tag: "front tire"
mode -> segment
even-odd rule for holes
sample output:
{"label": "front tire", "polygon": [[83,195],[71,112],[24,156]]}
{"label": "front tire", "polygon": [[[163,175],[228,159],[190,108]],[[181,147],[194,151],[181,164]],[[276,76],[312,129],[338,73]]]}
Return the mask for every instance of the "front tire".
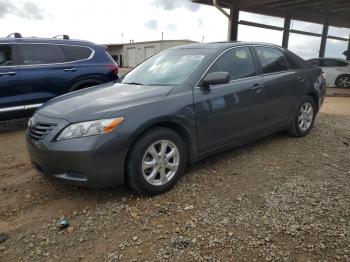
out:
{"label": "front tire", "polygon": [[298,137],[303,137],[309,134],[313,127],[316,115],[316,108],[315,103],[313,98],[309,96],[305,96],[302,100],[299,107],[296,115],[294,118],[292,125],[288,131],[288,132],[291,136]]}
{"label": "front tire", "polygon": [[177,182],[183,174],[185,167],[187,158],[185,144],[179,135],[172,130],[167,128],[157,127],[158,128],[153,128],[140,137],[132,147],[127,160],[127,172],[126,179],[128,186],[137,192],[143,195],[158,195],[171,189]]}

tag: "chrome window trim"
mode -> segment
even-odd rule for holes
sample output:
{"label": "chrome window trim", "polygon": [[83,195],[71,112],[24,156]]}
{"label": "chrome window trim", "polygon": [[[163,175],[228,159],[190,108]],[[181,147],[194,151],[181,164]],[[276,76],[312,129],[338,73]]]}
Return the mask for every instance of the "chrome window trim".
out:
{"label": "chrome window trim", "polygon": [[22,110],[25,110],[38,108],[44,104],[41,103],[39,104],[34,104],[21,106],[9,107],[4,108],[0,108],[0,113],[3,112],[10,112]]}
{"label": "chrome window trim", "polygon": [[[248,47],[248,48],[252,46],[253,45],[238,45],[229,48],[221,52],[208,67],[202,75],[199,80],[195,86],[195,90],[196,89],[202,88],[199,86],[198,85],[203,78],[207,73],[214,63],[225,53],[233,49],[238,48],[244,47]],[[232,80],[229,83],[238,81],[247,79],[254,78],[261,76],[262,75],[258,75],[258,72],[255,73],[257,74],[256,76],[243,78]],[[251,54],[253,59],[254,60],[253,54]],[[255,68],[255,64],[253,60],[254,66]]]}
{"label": "chrome window trim", "polygon": [[19,65],[15,67],[20,68],[25,67],[23,68],[30,67],[37,67],[53,65],[64,65],[74,63],[91,60],[94,56],[95,54],[95,50],[90,47],[81,45],[68,44],[64,44],[40,43],[33,43],[28,42],[24,43],[16,43],[16,44],[20,49],[20,45],[48,45],[67,46],[74,46],[87,48],[91,50],[91,53],[89,57],[83,59],[66,62],[58,63],[39,64],[27,65]]}

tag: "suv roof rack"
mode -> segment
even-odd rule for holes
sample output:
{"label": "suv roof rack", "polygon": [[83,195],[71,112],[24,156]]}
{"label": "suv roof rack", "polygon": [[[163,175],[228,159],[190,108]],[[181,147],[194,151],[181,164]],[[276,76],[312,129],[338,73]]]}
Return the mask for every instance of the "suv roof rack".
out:
{"label": "suv roof rack", "polygon": [[64,35],[57,35],[52,38],[57,38],[62,37],[62,39],[67,40],[71,39],[70,38],[68,35],[62,34]]}
{"label": "suv roof rack", "polygon": [[15,38],[22,38],[22,35],[19,33],[15,32],[10,34],[5,38],[10,38],[12,36]]}

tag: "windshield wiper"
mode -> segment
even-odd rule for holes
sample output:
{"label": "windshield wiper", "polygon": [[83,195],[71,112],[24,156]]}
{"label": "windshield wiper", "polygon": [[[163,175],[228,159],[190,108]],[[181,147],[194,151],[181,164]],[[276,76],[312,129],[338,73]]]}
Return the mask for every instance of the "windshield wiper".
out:
{"label": "windshield wiper", "polygon": [[140,86],[144,85],[142,83],[134,82],[126,82],[123,84],[134,85],[142,85]]}

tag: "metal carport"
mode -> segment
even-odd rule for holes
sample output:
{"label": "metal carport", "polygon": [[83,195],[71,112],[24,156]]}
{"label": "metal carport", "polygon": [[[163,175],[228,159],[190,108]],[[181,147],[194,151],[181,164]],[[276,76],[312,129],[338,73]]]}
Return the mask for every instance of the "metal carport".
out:
{"label": "metal carport", "polygon": [[[288,48],[290,33],[300,34],[321,37],[321,43],[319,53],[319,57],[324,57],[327,43],[327,39],[331,39],[348,42],[348,49],[350,49],[350,36],[347,38],[332,36],[328,34],[329,26],[350,28],[350,0],[191,0],[195,3],[205,4],[215,6],[228,17],[229,22],[228,41],[237,41],[238,29],[239,24],[275,30],[283,31],[282,46]],[[280,27],[245,21],[239,19],[239,11],[244,11],[271,16],[280,17],[285,18],[284,27]],[[320,24],[324,25],[322,34],[291,29],[291,19]],[[230,10],[228,14],[223,8],[227,8]],[[350,60],[350,54],[348,54],[346,59]]]}

